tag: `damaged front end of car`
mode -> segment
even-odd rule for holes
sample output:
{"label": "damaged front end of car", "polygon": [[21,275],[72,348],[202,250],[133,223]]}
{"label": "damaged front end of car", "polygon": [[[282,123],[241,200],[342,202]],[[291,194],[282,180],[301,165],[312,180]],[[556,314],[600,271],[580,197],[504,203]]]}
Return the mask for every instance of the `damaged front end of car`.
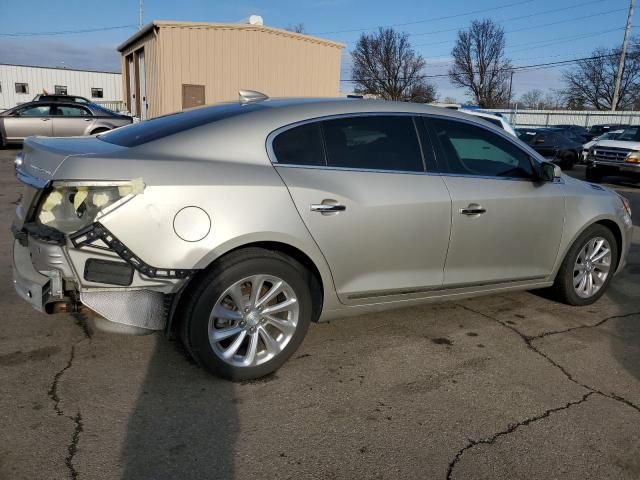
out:
{"label": "damaged front end of car", "polygon": [[137,335],[151,333],[165,328],[174,296],[193,272],[189,270],[168,269],[147,264],[104,226],[100,221],[145,191],[143,178],[112,181],[67,181],[55,179],[53,174],[35,162],[30,162],[21,153],[16,164],[16,175],[25,186],[12,229],[15,238],[13,253],[13,279],[16,292],[36,309],[45,313],[78,312],[86,313],[97,329]]}

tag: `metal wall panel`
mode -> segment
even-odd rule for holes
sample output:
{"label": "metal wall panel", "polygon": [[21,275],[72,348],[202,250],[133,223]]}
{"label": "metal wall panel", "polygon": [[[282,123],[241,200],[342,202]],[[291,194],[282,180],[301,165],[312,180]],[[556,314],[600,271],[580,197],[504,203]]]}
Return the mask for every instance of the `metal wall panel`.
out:
{"label": "metal wall panel", "polygon": [[619,124],[640,125],[640,112],[634,111],[619,111],[615,112],[607,111],[602,111],[546,110],[482,109],[486,111],[499,113],[505,116],[514,127],[541,127],[568,124],[579,125],[587,128],[593,125],[602,124]]}
{"label": "metal wall panel", "polygon": [[[54,94],[56,85],[66,86],[68,94],[82,96],[91,100],[102,101],[122,101],[122,82],[120,73],[99,72],[40,67],[10,65],[0,64],[0,110],[11,108],[21,103],[31,101],[36,94],[40,94],[45,90],[49,93]],[[25,94],[18,94],[15,90],[15,83],[27,83],[29,91]],[[91,98],[91,88],[103,88],[103,98]]]}

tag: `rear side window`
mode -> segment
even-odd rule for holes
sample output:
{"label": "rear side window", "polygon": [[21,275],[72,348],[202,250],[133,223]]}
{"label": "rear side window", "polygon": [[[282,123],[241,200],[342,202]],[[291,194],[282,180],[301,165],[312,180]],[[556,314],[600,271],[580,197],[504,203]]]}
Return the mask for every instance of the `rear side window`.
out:
{"label": "rear side window", "polygon": [[280,134],[273,140],[272,147],[278,163],[283,164],[290,164],[310,166],[326,166],[325,162],[322,143],[322,131],[319,123],[312,123],[289,129]]}
{"label": "rear side window", "polygon": [[490,131],[477,126],[457,121],[437,119],[430,120],[441,148],[441,156],[443,161],[439,162],[440,167],[445,173],[482,176],[520,178],[531,178],[533,174],[533,168],[528,154],[507,140]]}
{"label": "rear side window", "polygon": [[420,147],[413,121],[410,116],[361,116],[322,121],[328,166],[333,167],[398,171],[424,171]]}

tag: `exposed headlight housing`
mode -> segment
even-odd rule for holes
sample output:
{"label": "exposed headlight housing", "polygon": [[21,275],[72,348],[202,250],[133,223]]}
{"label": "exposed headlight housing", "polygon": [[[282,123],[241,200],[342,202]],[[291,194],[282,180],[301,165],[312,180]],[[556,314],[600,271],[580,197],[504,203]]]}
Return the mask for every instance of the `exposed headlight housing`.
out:
{"label": "exposed headlight housing", "polygon": [[627,156],[625,160],[625,162],[629,163],[640,164],[640,151],[631,151]]}
{"label": "exposed headlight housing", "polygon": [[54,182],[51,189],[44,197],[39,207],[37,215],[37,222],[43,225],[54,228],[66,234],[72,233],[93,223],[98,214],[107,212],[112,207],[123,202],[144,190],[144,184],[140,178],[132,181],[116,182]]}

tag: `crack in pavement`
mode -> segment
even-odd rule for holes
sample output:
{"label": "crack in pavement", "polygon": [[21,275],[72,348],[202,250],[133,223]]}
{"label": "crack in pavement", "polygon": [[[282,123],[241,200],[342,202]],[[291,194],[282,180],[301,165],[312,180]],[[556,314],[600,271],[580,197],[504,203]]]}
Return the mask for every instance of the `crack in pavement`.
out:
{"label": "crack in pavement", "polygon": [[596,394],[621,402],[640,413],[640,407],[620,396],[612,393],[606,393],[576,380],[569,371],[535,346],[533,342],[538,339],[551,335],[563,333],[582,328],[595,328],[612,319],[629,317],[640,313],[638,312],[608,317],[592,325],[577,326],[562,331],[548,332],[535,336],[529,336],[522,333],[512,326],[490,315],[461,304],[455,304],[466,310],[489,319],[514,332],[524,341],[526,347],[545,359],[550,364],[561,371],[570,381],[584,388],[589,391],[581,399],[567,403],[563,406],[550,409],[541,414],[510,425],[507,429],[499,432],[485,439],[475,440],[470,439],[466,446],[459,450],[449,465],[447,472],[447,480],[452,478],[454,468],[466,451],[480,444],[493,444],[497,438],[511,433],[521,426],[528,425],[538,420],[549,417],[552,413],[566,409],[586,401],[591,395]]}
{"label": "crack in pavement", "polygon": [[499,437],[510,434],[517,430],[519,428],[548,417],[552,414],[582,403],[585,401],[596,392],[590,391],[583,395],[581,399],[569,402],[562,406],[549,409],[539,415],[511,424],[504,430],[496,433],[489,437],[477,440],[473,440],[469,439],[469,443],[457,452],[454,458],[449,464],[447,474],[447,480],[451,480],[454,468],[464,453],[468,450],[482,444],[490,445],[494,443]]}
{"label": "crack in pavement", "polygon": [[79,475],[73,464],[73,460],[77,452],[80,434],[83,430],[83,422],[79,409],[75,416],[67,415],[60,407],[61,400],[58,394],[58,387],[61,379],[64,374],[74,363],[76,346],[87,339],[91,340],[91,335],[86,323],[86,319],[82,316],[76,317],[74,314],[77,326],[82,329],[84,337],[72,344],[69,357],[65,366],[55,374],[48,391],[48,395],[53,402],[53,408],[57,415],[66,417],[74,423],[74,428],[71,441],[67,448],[68,454],[65,459],[65,464],[68,470],[71,479],[76,480]]}

